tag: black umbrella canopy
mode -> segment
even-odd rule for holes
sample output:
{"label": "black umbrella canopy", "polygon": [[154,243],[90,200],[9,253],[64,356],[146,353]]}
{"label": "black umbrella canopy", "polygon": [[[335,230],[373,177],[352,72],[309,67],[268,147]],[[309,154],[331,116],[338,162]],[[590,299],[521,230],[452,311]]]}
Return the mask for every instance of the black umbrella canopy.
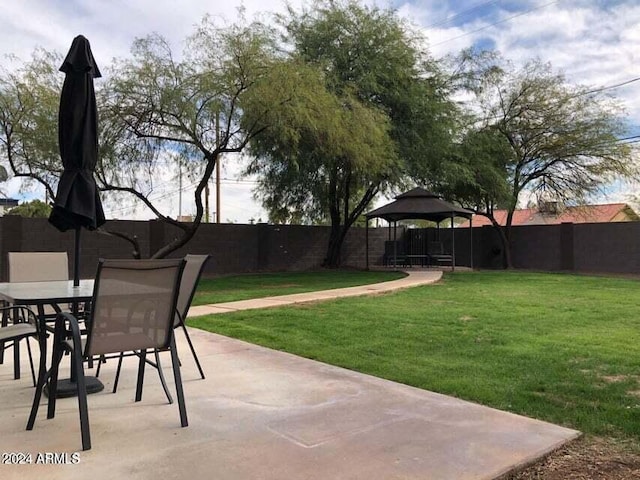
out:
{"label": "black umbrella canopy", "polygon": [[59,113],[59,145],[63,168],[52,212],[48,221],[61,231],[83,228],[93,230],[105,223],[105,217],[93,174],[98,157],[97,111],[93,79],[101,76],[92,54],[89,42],[84,36],[80,35],[74,39],[60,70],[66,74],[61,95]]}

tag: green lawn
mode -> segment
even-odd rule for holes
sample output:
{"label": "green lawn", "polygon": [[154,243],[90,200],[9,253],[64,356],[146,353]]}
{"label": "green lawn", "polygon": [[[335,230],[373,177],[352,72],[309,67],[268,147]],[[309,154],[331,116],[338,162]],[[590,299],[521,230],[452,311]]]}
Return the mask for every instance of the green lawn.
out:
{"label": "green lawn", "polygon": [[383,295],[342,299],[327,302],[203,317],[188,322],[193,326],[426,389],[452,395],[575,428],[591,434],[640,438],[640,282],[628,279],[514,272],[448,273],[441,283]]}
{"label": "green lawn", "polygon": [[201,280],[193,301],[193,305],[201,305],[289,294],[332,289],[389,281],[404,277],[406,275],[399,272],[335,270],[322,271],[240,275]]}

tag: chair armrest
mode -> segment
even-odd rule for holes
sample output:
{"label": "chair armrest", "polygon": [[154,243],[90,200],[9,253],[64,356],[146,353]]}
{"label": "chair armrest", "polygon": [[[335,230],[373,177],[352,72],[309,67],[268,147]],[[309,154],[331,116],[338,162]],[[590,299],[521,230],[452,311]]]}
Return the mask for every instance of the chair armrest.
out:
{"label": "chair armrest", "polygon": [[[62,337],[65,336],[68,331],[70,331],[73,344],[73,349],[82,356],[84,356],[82,349],[81,334],[79,322],[72,314],[65,312],[60,312],[56,317],[54,335],[54,342],[62,341]],[[67,323],[69,327],[67,331]]]}
{"label": "chair armrest", "polygon": [[[25,312],[35,320],[39,317],[37,315],[30,307],[23,305],[12,305],[10,306],[0,307],[0,312],[9,311],[21,310]],[[22,317],[18,317],[13,319],[15,323],[30,323]]]}
{"label": "chair armrest", "polygon": [[37,315],[32,309],[27,306],[23,305],[9,305],[11,306],[0,307],[0,317],[4,318],[4,312],[9,311],[13,311],[20,310],[23,312],[21,315],[17,315],[12,318],[12,323],[15,324],[28,323],[33,324],[36,328],[36,333],[41,334],[42,326],[39,321],[39,317]]}

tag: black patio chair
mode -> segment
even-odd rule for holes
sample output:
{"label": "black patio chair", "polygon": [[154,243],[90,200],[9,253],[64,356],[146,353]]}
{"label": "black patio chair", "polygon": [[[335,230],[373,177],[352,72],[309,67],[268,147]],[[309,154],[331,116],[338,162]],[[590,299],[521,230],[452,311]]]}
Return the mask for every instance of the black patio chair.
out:
{"label": "black patio chair", "polygon": [[[17,345],[20,341],[25,340],[27,349],[33,384],[36,387],[36,379],[31,348],[29,341],[30,337],[38,340],[39,346],[42,347],[41,341],[46,341],[46,338],[40,339],[39,325],[36,314],[25,306],[12,305],[10,306],[0,307],[0,315],[2,319],[0,323],[0,346],[3,351],[9,348],[14,348],[14,379],[20,379],[19,370],[16,366],[20,361]],[[44,356],[41,349],[41,357]]]}
{"label": "black patio chair", "polygon": [[400,266],[409,266],[409,261],[407,256],[404,242],[401,240],[388,240],[384,242],[383,266],[391,266],[395,267]]}
{"label": "black patio chair", "polygon": [[[91,448],[86,389],[83,360],[99,356],[109,359],[108,355],[137,350],[141,352],[139,364],[137,389],[141,389],[145,363],[145,352],[149,349],[166,349],[171,352],[175,384],[182,428],[188,424],[179,364],[176,351],[173,325],[180,281],[185,262],[182,258],[157,260],[100,260],[96,277],[91,310],[86,323],[86,339],[81,338],[79,322],[70,314],[63,312],[56,317],[53,358],[51,370],[40,374],[27,430],[33,429],[44,385],[49,377],[49,397],[47,418],[54,418],[55,412],[59,364],[65,351],[71,352],[73,366],[76,370],[80,419],[83,451]],[[70,329],[71,339],[66,328]]]}
{"label": "black patio chair", "polygon": [[[185,322],[192,301],[200,278],[205,265],[210,258],[210,255],[195,255],[189,254],[184,257],[185,265],[181,280],[174,322],[174,328],[181,328],[185,336],[199,372],[202,379],[206,379],[204,373],[186,327]],[[170,404],[174,402],[166,385],[158,354],[158,350],[154,350],[155,362],[147,360],[147,363],[157,369],[159,374],[160,380],[166,395]],[[121,354],[119,358],[112,392],[116,394],[123,359],[126,354]],[[142,399],[137,397],[136,402]]]}
{"label": "black patio chair", "polygon": [[[7,259],[9,282],[22,282],[68,280],[68,258],[66,252],[8,252]],[[15,379],[20,379],[20,366],[19,355],[20,351],[16,341],[12,342],[6,342],[0,338],[0,364],[4,363],[4,352],[9,348],[14,348],[14,365]],[[4,327],[12,323],[23,323],[25,319],[12,320],[9,316],[9,311],[5,310],[0,325]],[[26,341],[34,387],[36,383],[30,344],[28,335]],[[56,312],[52,307],[46,306],[45,312],[51,320],[55,318]],[[13,314],[18,315],[24,314],[23,310],[16,310]]]}
{"label": "black patio chair", "polygon": [[444,246],[442,242],[438,241],[429,242],[428,249],[428,254],[431,265],[437,265],[448,264],[453,266],[453,255],[445,253]]}

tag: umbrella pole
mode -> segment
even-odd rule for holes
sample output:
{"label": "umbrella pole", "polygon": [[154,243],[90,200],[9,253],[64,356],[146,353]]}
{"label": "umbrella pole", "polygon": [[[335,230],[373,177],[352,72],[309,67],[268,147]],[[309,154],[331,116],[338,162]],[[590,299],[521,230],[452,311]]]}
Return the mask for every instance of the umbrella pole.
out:
{"label": "umbrella pole", "polygon": [[74,258],[74,273],[73,286],[78,288],[79,284],[79,268],[80,264],[79,260],[80,252],[80,227],[76,227],[75,232]]}

